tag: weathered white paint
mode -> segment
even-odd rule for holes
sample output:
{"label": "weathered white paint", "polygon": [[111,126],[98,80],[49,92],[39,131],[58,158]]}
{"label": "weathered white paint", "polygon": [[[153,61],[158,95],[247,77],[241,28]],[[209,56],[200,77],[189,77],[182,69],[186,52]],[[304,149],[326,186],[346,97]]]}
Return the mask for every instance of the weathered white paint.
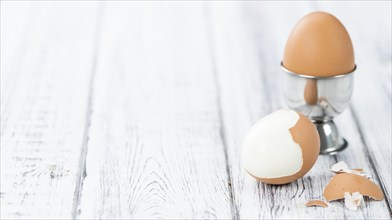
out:
{"label": "weathered white paint", "polygon": [[92,2],[75,4],[71,2],[1,2],[1,188],[0,192],[1,214],[1,219],[22,218],[26,219],[39,218],[64,218],[68,219],[72,217],[75,190],[78,180],[79,158],[84,136],[87,106],[88,86],[92,69],[93,45],[95,32],[97,4]]}
{"label": "weathered white paint", "polygon": [[[316,3],[260,2],[216,2],[212,3],[188,2],[119,2],[113,3],[81,2],[1,2],[1,218],[221,218],[333,218],[373,219],[390,218],[391,188],[391,3],[341,2]],[[332,12],[345,24],[353,39],[358,67],[351,107],[335,120],[350,145],[348,149],[334,157],[321,156],[313,169],[304,178],[285,186],[271,186],[259,183],[245,173],[240,162],[241,141],[247,130],[257,119],[285,105],[281,89],[279,64],[287,36],[298,19],[309,11],[323,9]],[[342,202],[331,203],[328,208],[305,208],[304,204],[311,199],[321,199],[322,191],[332,174],[329,169],[335,162],[344,160],[352,168],[363,167],[384,190],[387,200],[380,202],[365,200],[366,207],[356,212],[346,210]],[[98,4],[103,4],[101,14]]]}
{"label": "weathered white paint", "polygon": [[137,219],[156,218],[182,219],[195,218],[200,219],[231,218],[231,201],[227,175],[224,147],[220,135],[219,110],[210,51],[203,5],[198,2],[189,3],[179,2],[150,3],[122,2],[120,3],[106,3],[103,15],[102,34],[98,55],[96,76],[94,80],[92,117],[87,154],[86,169],[87,175],[83,186],[80,218],[133,218]]}

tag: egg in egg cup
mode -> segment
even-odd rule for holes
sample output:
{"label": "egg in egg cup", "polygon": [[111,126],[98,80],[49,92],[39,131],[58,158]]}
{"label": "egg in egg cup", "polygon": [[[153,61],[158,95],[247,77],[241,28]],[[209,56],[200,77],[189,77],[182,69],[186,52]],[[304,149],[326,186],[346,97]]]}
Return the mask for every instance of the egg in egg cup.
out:
{"label": "egg in egg cup", "polygon": [[356,69],[356,65],[354,61],[354,52],[351,39],[346,29],[343,25],[337,18],[330,14],[325,12],[313,12],[303,17],[296,25],[293,29],[287,41],[281,66],[284,73],[284,92],[289,108],[302,113],[311,119],[316,126],[320,136],[320,154],[334,154],[345,149],[348,145],[347,141],[339,135],[338,129],[333,121],[334,117],[342,113],[347,107],[351,98],[353,89],[353,74]]}

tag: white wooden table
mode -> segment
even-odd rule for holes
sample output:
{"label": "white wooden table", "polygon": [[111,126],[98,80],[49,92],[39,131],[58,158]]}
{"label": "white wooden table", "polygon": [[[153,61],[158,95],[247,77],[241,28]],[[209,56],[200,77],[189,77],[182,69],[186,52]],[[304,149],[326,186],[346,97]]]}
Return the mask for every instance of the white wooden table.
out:
{"label": "white wooden table", "polygon": [[[392,201],[391,196],[391,92],[391,2],[209,2],[136,2],[128,1],[114,2],[92,1],[83,2],[25,1],[2,1],[1,9],[1,218],[111,218],[227,219],[284,218],[341,218],[368,219],[391,218]],[[320,156],[314,168],[303,178],[288,185],[272,186],[257,182],[243,171],[240,161],[240,145],[245,132],[257,119],[285,105],[282,93],[280,63],[284,45],[290,31],[299,18],[313,10],[323,10],[333,13],[345,24],[353,40],[358,68],[355,74],[355,88],[350,107],[335,120],[341,131],[350,144],[348,149],[336,156]],[[327,208],[305,208],[304,204],[311,199],[321,199],[323,189],[333,174],[328,169],[335,163],[342,160],[352,167],[363,167],[383,189],[386,199],[380,202],[367,199],[365,208],[356,212],[345,209],[343,202],[334,202]]]}

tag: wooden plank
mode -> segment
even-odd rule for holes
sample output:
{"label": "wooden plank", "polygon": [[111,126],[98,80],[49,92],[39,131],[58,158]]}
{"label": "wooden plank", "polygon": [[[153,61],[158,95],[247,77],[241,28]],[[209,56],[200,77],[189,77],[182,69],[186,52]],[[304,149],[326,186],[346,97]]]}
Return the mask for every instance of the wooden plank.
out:
{"label": "wooden plank", "polygon": [[321,199],[323,190],[332,174],[328,169],[338,160],[344,159],[349,165],[362,167],[373,176],[377,176],[367,156],[365,147],[357,131],[352,115],[347,112],[338,119],[339,125],[345,136],[357,148],[351,147],[338,157],[320,156],[314,168],[303,178],[293,183],[282,186],[271,186],[259,183],[244,173],[240,161],[240,148],[243,137],[248,129],[257,119],[274,110],[285,106],[282,92],[280,66],[283,48],[289,33],[297,20],[308,12],[314,10],[316,6],[303,3],[273,3],[269,2],[241,3],[212,3],[210,10],[213,19],[212,26],[214,51],[219,81],[222,110],[224,121],[224,130],[228,151],[228,156],[232,181],[234,205],[238,218],[248,219],[253,218],[333,218],[389,218],[389,213],[386,202],[368,202],[366,209],[356,212],[345,210],[342,203],[331,203],[329,209],[315,208],[305,208],[304,204],[309,200],[314,198]]}
{"label": "wooden plank", "polygon": [[94,86],[92,123],[89,138],[86,166],[86,177],[83,187],[80,218],[133,218],[137,219],[156,218],[183,219],[191,218],[226,219],[231,218],[231,200],[229,190],[224,149],[220,133],[219,109],[217,103],[217,96],[202,4],[198,2],[121,2],[105,4],[103,34],[100,44],[97,72]]}
{"label": "wooden plank", "polygon": [[[342,19],[348,28],[352,37],[356,56],[356,60],[358,67],[356,73],[355,84],[351,108],[354,118],[357,122],[358,132],[367,148],[367,153],[366,157],[371,161],[373,167],[377,172],[376,177],[384,190],[390,211],[392,208],[392,176],[391,172],[392,154],[391,150],[392,142],[391,136],[392,132],[392,91],[391,49],[392,45],[391,40],[392,39],[391,32],[392,25],[391,10],[392,6],[390,1],[376,2],[370,5],[365,2],[349,3],[345,2],[337,3],[320,3],[320,7],[337,15]],[[346,8],[350,8],[350,13],[347,13]]]}
{"label": "wooden plank", "polygon": [[0,198],[2,219],[27,218],[49,218],[53,219],[64,218],[71,218],[74,207],[74,194],[78,180],[79,158],[84,135],[87,106],[88,88],[92,67],[92,57],[95,28],[96,8],[97,3],[47,2],[1,2],[1,169],[1,189]]}

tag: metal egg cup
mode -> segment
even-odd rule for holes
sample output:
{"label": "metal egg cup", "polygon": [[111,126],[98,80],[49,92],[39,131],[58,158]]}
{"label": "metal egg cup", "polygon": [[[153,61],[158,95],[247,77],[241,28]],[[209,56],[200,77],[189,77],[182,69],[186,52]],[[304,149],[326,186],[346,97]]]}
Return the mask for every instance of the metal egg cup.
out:
{"label": "metal egg cup", "polygon": [[[319,77],[297,74],[286,69],[281,62],[281,66],[284,72],[284,92],[289,108],[302,113],[311,119],[316,126],[320,137],[320,154],[328,154],[333,155],[343,150],[348,146],[348,142],[339,135],[338,129],[333,121],[333,118],[343,112],[348,106],[352,95],[353,87],[353,74],[356,68],[356,66],[352,72],[346,74],[329,77]],[[316,85],[313,89],[306,91],[308,83]],[[309,96],[305,98],[306,94]],[[311,96],[314,96],[313,100]]]}

